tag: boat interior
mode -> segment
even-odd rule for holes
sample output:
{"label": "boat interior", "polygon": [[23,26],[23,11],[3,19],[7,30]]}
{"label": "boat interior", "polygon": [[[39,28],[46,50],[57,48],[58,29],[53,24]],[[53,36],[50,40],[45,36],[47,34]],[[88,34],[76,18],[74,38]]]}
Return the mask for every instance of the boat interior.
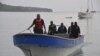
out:
{"label": "boat interior", "polygon": [[[52,35],[44,34],[40,34],[28,33],[22,33],[18,34],[18,35],[22,34],[20,35],[42,35],[47,36],[51,36],[55,37],[53,36],[61,38],[65,38],[76,39],[73,37],[69,37],[69,34],[63,34],[59,33]],[[84,35],[79,35],[78,38],[83,36]]]}

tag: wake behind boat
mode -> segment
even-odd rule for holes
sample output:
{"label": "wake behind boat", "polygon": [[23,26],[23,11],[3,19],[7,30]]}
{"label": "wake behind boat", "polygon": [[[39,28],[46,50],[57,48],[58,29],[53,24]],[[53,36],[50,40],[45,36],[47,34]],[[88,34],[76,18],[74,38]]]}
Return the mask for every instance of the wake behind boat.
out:
{"label": "wake behind boat", "polygon": [[68,38],[70,37],[66,34],[62,34],[48,35],[39,34],[25,33],[20,33],[22,34],[17,34],[13,36],[14,38],[14,45],[18,47],[24,52],[25,56],[65,56],[72,55],[79,52],[79,51],[82,47],[84,42],[84,37],[85,36],[81,35],[77,38],[76,39]]}

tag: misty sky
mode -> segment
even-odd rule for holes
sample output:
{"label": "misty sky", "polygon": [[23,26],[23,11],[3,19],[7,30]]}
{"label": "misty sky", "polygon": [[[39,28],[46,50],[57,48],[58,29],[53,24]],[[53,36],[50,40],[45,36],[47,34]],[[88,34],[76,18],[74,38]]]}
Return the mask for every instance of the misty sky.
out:
{"label": "misty sky", "polygon": [[[4,3],[5,4],[13,5],[18,6],[28,6],[37,7],[50,8],[54,10],[55,11],[75,11],[86,10],[87,6],[87,0],[0,0],[0,2]],[[95,10],[99,10],[99,9],[100,5],[99,7],[100,3],[100,0],[93,0],[93,6]]]}

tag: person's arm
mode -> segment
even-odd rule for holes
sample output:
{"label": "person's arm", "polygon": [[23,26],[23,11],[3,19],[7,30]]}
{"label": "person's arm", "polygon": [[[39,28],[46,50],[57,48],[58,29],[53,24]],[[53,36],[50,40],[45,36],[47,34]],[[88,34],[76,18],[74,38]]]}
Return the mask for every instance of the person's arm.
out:
{"label": "person's arm", "polygon": [[29,26],[28,30],[34,25],[35,21],[35,19],[32,24]]}
{"label": "person's arm", "polygon": [[48,30],[48,34],[50,34],[50,26],[49,24]]}
{"label": "person's arm", "polygon": [[70,31],[71,29],[69,25],[68,30],[68,34],[70,34]]}
{"label": "person's arm", "polygon": [[55,23],[54,26],[54,33],[57,33],[57,29]]}
{"label": "person's arm", "polygon": [[78,25],[78,32],[80,35],[80,27]]}
{"label": "person's arm", "polygon": [[65,33],[67,33],[67,29],[68,28],[64,27],[65,29]]}
{"label": "person's arm", "polygon": [[46,29],[45,24],[43,19],[42,21],[44,28],[44,29],[46,33]]}

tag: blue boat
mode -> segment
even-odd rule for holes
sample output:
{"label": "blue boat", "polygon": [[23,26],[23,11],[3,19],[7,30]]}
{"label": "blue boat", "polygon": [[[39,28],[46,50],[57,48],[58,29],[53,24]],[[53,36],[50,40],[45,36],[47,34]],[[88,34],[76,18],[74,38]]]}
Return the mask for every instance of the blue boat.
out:
{"label": "blue boat", "polygon": [[14,44],[14,45],[18,47],[24,52],[25,56],[66,56],[74,54],[78,52],[79,52],[79,51],[83,46],[84,41],[84,37],[85,36],[81,35],[77,38],[75,39],[69,38],[67,34],[57,34],[53,35],[39,34],[25,33],[20,33],[22,34],[17,34],[13,36]]}

